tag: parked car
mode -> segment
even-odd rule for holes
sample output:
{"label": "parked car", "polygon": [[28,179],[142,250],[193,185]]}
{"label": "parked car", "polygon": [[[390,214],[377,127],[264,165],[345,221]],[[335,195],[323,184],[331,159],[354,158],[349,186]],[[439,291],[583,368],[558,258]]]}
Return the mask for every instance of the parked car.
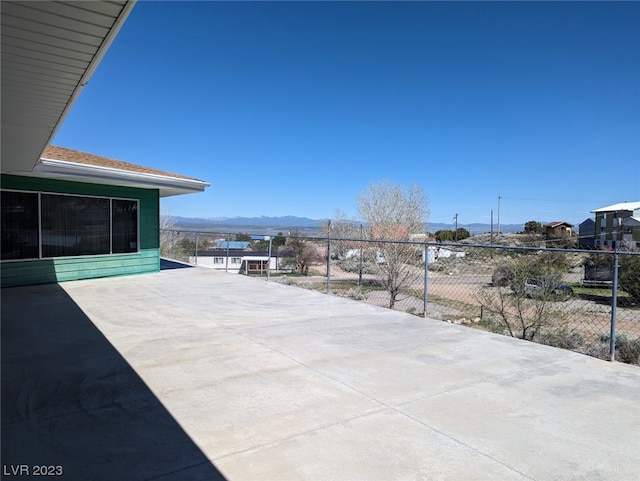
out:
{"label": "parked car", "polygon": [[574,296],[574,291],[569,285],[552,282],[548,279],[541,278],[539,279],[527,279],[524,284],[524,293],[527,297],[537,299],[542,299],[562,301],[566,301],[570,299]]}

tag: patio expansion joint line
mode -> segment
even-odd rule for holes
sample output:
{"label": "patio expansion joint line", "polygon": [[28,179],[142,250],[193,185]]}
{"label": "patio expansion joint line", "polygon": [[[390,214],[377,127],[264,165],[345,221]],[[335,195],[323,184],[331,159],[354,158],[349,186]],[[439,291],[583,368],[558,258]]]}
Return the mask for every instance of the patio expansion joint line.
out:
{"label": "patio expansion joint line", "polygon": [[377,409],[361,414],[342,419],[338,421],[318,426],[314,428],[299,432],[280,438],[276,440],[256,445],[243,449],[212,458],[212,461],[218,461],[226,458],[259,450],[265,448],[276,446],[284,442],[312,433],[319,432],[331,427],[341,425],[354,420],[382,412],[388,409],[388,408],[384,406]]}
{"label": "patio expansion joint line", "polygon": [[159,474],[150,478],[146,478],[142,481],[150,481],[166,479],[175,475],[192,469],[201,466],[211,465],[213,463],[207,459],[207,460],[197,463],[185,466],[177,470],[170,471]]}
{"label": "patio expansion joint line", "polygon": [[[394,406],[374,397],[368,393],[354,387],[318,369],[313,367],[294,357],[276,348],[247,335],[236,331],[235,329],[230,329],[244,338],[276,353],[336,383],[373,401],[381,406],[381,408],[373,411],[348,418],[303,432],[294,434],[285,438],[266,443],[262,446],[255,446],[233,453],[227,454],[216,459],[221,459],[245,452],[247,452],[271,445],[276,445],[288,439],[292,439],[305,434],[325,429],[332,426],[339,425],[354,419],[367,416],[381,412],[385,410],[390,410],[422,426],[427,429],[440,435],[458,444],[459,444],[483,457],[488,459],[522,476],[526,479],[535,480],[535,479],[495,458],[473,446],[434,427],[399,409],[399,406],[407,403],[402,403]],[[497,376],[488,376],[487,378],[499,377]]]}
{"label": "patio expansion joint line", "polygon": [[393,411],[414,422],[419,424],[425,428],[442,436],[456,443],[461,445],[483,457],[502,466],[508,470],[514,472],[527,479],[534,481],[537,479],[522,472],[507,464],[501,460],[494,457],[465,442],[442,431],[405,412],[402,411],[395,407],[390,407]]}

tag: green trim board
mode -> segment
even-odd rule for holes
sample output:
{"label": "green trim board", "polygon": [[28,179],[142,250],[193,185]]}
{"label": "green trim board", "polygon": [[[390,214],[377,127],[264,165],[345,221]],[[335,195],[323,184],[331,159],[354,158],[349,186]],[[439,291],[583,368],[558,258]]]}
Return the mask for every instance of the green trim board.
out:
{"label": "green trim board", "polygon": [[52,283],[84,279],[128,275],[156,272],[160,269],[159,249],[148,249],[135,254],[100,256],[90,256],[79,258],[64,258],[22,261],[9,261],[2,263],[0,280],[2,287]]}
{"label": "green trim board", "polygon": [[4,189],[54,193],[126,198],[139,200],[139,238],[140,250],[136,253],[26,260],[22,261],[5,261],[0,264],[0,279],[2,287],[67,281],[81,279],[155,272],[159,271],[160,266],[159,233],[159,191],[155,189],[144,189],[67,181],[3,174],[0,177],[0,187]]}

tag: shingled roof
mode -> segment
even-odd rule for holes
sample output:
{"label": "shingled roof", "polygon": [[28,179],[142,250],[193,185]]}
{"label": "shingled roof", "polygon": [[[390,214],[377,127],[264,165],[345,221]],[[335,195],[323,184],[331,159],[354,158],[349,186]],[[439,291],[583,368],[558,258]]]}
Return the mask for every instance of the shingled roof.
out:
{"label": "shingled roof", "polygon": [[169,172],[151,168],[131,163],[91,154],[58,146],[48,146],[45,150],[42,156],[43,159],[57,160],[92,166],[119,170],[144,174],[160,175],[161,176],[200,181],[199,179]]}
{"label": "shingled roof", "polygon": [[149,189],[157,189],[161,197],[201,192],[211,184],[196,178],[139,165],[57,146],[49,146],[44,152],[32,172],[19,174],[56,179],[119,186],[126,186]]}

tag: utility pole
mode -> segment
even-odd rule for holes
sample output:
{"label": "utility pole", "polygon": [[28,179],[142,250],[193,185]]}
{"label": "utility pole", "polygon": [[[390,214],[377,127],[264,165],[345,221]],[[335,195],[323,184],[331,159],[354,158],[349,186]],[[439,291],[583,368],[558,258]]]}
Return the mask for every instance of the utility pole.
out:
{"label": "utility pole", "polygon": [[493,210],[491,210],[490,223],[490,243],[493,244]]}
{"label": "utility pole", "polygon": [[497,221],[497,233],[499,236],[500,232],[500,207],[501,197],[502,196],[498,195],[498,202]]}
{"label": "utility pole", "polygon": [[457,242],[458,228],[458,214],[456,213],[454,217],[455,226],[454,237],[454,241]]}

